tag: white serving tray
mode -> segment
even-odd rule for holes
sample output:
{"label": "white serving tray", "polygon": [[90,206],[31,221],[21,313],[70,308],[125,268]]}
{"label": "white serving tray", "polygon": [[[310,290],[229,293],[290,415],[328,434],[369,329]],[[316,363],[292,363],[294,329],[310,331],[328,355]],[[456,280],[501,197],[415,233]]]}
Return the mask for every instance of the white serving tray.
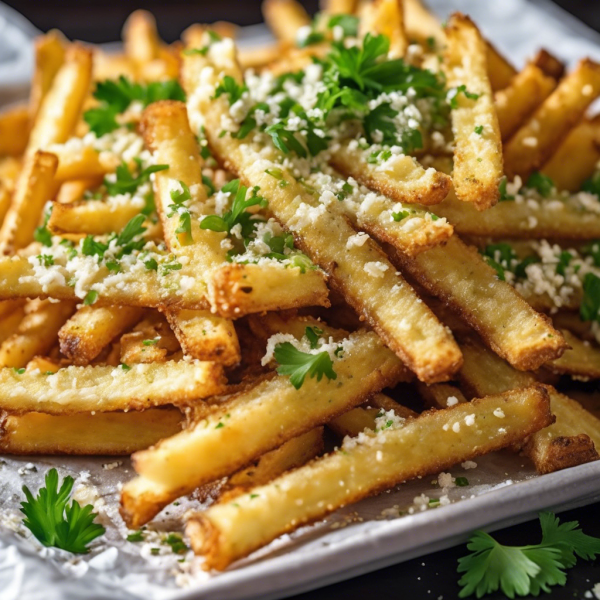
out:
{"label": "white serving tray", "polygon": [[[19,458],[11,457],[0,461],[0,600],[59,600],[84,597],[88,600],[174,599],[241,600],[280,598],[319,587],[464,542],[472,530],[479,528],[496,529],[528,520],[540,509],[564,510],[600,500],[600,461],[548,475],[537,476],[527,460],[509,453],[498,453],[479,459],[477,469],[465,471],[459,466],[450,470],[453,475],[467,476],[470,486],[450,490],[450,505],[392,519],[383,517],[381,512],[394,506],[405,512],[421,492],[437,498],[441,492],[431,485],[432,477],[404,484],[391,491],[339,511],[322,522],[287,535],[220,574],[204,574],[200,559],[187,555],[185,563],[178,563],[179,555],[151,556],[148,547],[124,541],[126,531],[118,513],[118,485],[133,475],[128,461],[112,469],[113,458]],[[546,1],[506,0],[491,3],[478,0],[431,0],[431,4],[443,19],[454,9],[470,14],[488,36],[518,67],[542,45],[572,65],[585,55],[600,59],[600,36],[569,15]],[[108,532],[88,556],[78,557],[42,547],[19,525],[22,516],[19,512],[23,483],[36,490],[51,466],[76,478],[77,495],[83,502],[93,501]],[[0,104],[23,84],[23,76],[31,62],[31,46],[18,43],[19,53],[3,55],[0,41]],[[182,514],[195,503],[182,500],[179,506],[166,509],[152,526],[158,531],[178,530]],[[30,40],[34,31],[0,5],[0,28],[18,28],[3,40]],[[264,37],[264,29],[256,28],[244,32],[249,41]]]}

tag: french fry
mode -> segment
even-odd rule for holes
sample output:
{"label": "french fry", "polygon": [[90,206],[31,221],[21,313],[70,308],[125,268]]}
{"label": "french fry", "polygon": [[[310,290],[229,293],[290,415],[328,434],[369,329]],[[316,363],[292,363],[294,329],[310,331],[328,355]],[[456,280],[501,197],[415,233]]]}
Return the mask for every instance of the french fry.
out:
{"label": "french fry", "polygon": [[[439,472],[455,464],[504,447],[520,440],[552,422],[546,390],[541,385],[527,389],[484,398],[448,409],[428,412],[415,419],[407,421],[403,426],[365,435],[360,441],[351,441],[342,447],[343,452],[335,452],[280,477],[268,484],[253,488],[230,503],[226,499],[189,518],[186,529],[194,552],[205,556],[205,568],[222,569],[282,534],[323,517],[339,508],[407,480]],[[467,416],[474,418],[477,426],[464,426]],[[505,415],[501,420],[493,414],[499,410]]]}
{"label": "french fry", "polygon": [[136,412],[80,413],[65,415],[51,415],[34,412],[18,415],[6,414],[0,425],[0,451],[4,454],[31,455],[104,455],[125,456],[155,444],[161,439],[174,435],[181,430],[183,418],[179,409],[165,407]]}
{"label": "french fry", "polygon": [[543,48],[538,51],[532,62],[548,76],[558,81],[564,76],[565,66],[560,60]]}
{"label": "french fry", "polygon": [[390,56],[396,58],[400,58],[404,56],[408,46],[408,42],[404,26],[404,19],[403,4],[402,0],[376,0],[366,4],[361,8],[360,31],[360,35],[363,36],[369,33],[377,35],[382,34],[389,38],[390,44]]}
{"label": "french fry", "polygon": [[52,303],[48,301],[31,301],[26,308],[26,314],[15,333],[4,341],[0,347],[0,367],[22,368],[28,363],[30,359],[37,355],[45,354],[54,344],[59,330],[72,313],[75,306],[69,302]]}
{"label": "french fry", "polygon": [[48,414],[63,415],[81,412],[107,412],[121,410],[141,410],[167,404],[185,404],[220,393],[224,388],[224,380],[221,367],[217,363],[181,361],[149,364],[139,364],[132,367],[92,366],[71,366],[58,370],[54,375],[26,372],[21,374],[10,368],[0,369],[0,383],[4,394],[0,401],[0,408],[12,413],[43,412]]}
{"label": "french fry", "polygon": [[[577,402],[548,386],[552,413],[557,417],[554,424],[533,435],[523,448],[523,452],[533,461],[538,472],[547,473],[599,459],[596,446],[600,447],[600,421],[581,407]],[[533,374],[516,371],[498,357],[473,340],[460,344],[465,358],[464,364],[459,374],[460,381],[474,394],[495,393],[510,389],[521,389],[533,384],[534,379]]]}
{"label": "french fry", "polygon": [[[35,372],[33,371],[42,372],[48,374],[57,372],[61,367],[60,360],[54,359],[47,356],[36,356],[27,363],[26,372]],[[52,354],[55,347],[51,350]]]}
{"label": "french fry", "polygon": [[6,252],[23,248],[33,241],[35,229],[39,224],[44,205],[49,200],[56,194],[57,188],[54,178],[58,163],[57,156],[46,152],[38,151],[33,156],[25,165],[8,210],[0,228],[0,252]]}
{"label": "french fry", "polygon": [[31,122],[35,122],[38,113],[44,99],[51,88],[55,77],[65,61],[65,54],[68,43],[66,39],[60,31],[56,30],[52,30],[47,33],[36,38],[34,43],[35,45],[35,67],[31,85],[29,101],[29,113]]}
{"label": "french fry", "polygon": [[514,76],[516,75],[517,71],[503,55],[499,53],[497,49],[488,41],[486,45],[487,71],[492,91],[496,92],[503,89],[510,85]]}
{"label": "french fry", "polygon": [[453,385],[445,384],[439,384],[427,385],[419,382],[417,386],[420,395],[429,407],[441,409],[448,408],[458,403],[468,402],[460,389]]}
{"label": "french fry", "polygon": [[280,45],[272,44],[267,46],[251,47],[247,48],[243,47],[238,50],[238,59],[243,70],[250,69],[261,69],[281,58],[281,50]]}
{"label": "french fry", "polygon": [[556,81],[547,75],[533,63],[528,63],[525,68],[512,78],[510,84],[496,93],[493,98],[503,143],[509,139],[524,123],[532,113],[550,94],[556,86]]}
{"label": "french fry", "polygon": [[18,333],[19,327],[25,315],[25,311],[23,306],[18,306],[13,310],[4,315],[0,316],[0,350],[4,342]]}
{"label": "french fry", "polygon": [[324,12],[331,15],[344,14],[354,14],[357,8],[358,0],[323,0],[320,2],[321,10]]}
{"label": "french fry", "polygon": [[567,374],[582,379],[596,379],[600,378],[600,351],[597,347],[591,346],[589,342],[585,342],[580,339],[567,330],[560,330],[570,348],[566,350],[561,357],[547,363],[545,367],[554,373]]}
{"label": "french fry", "polygon": [[310,17],[300,3],[295,0],[264,0],[261,6],[265,21],[278,40],[290,46],[296,46],[296,37],[298,30],[302,27],[310,25],[311,21]]}
{"label": "french fry", "polygon": [[47,226],[54,234],[79,234],[102,235],[117,231],[121,231],[130,220],[140,213],[140,207],[134,203],[113,203],[109,201],[93,200],[85,200],[69,204],[63,204],[59,202],[54,202],[52,212]]}
{"label": "french fry", "polygon": [[129,364],[161,362],[172,360],[172,356],[180,350],[180,344],[163,316],[155,310],[134,327],[133,331],[122,336],[120,340],[120,358],[122,363]]}
{"label": "french fry", "polygon": [[453,236],[444,248],[435,248],[411,258],[396,252],[394,256],[397,263],[431,294],[441,299],[473,327],[493,350],[520,370],[535,369],[547,361],[559,357],[567,346],[558,331],[553,328],[548,318],[534,311],[516,292],[510,285],[499,280],[495,271],[487,265],[475,249],[464,244],[457,236]]}
{"label": "french fry", "polygon": [[550,177],[559,190],[579,191],[584,180],[593,174],[596,166],[600,159],[600,115],[590,119],[584,119],[580,124],[573,128],[566,138],[549,160],[542,168],[542,172]]}
{"label": "french fry", "polygon": [[11,189],[7,185],[0,181],[0,229],[2,225],[6,215],[10,207],[12,196]]}
{"label": "french fry", "polygon": [[541,168],[558,146],[566,137],[575,124],[580,121],[589,105],[600,95],[600,65],[587,59],[580,62],[576,69],[564,78],[553,92],[504,146],[505,171],[510,180],[517,175],[526,180],[532,172]]}
{"label": "french fry", "polygon": [[91,178],[72,180],[62,183],[57,194],[56,201],[61,204],[70,204],[75,202],[81,200],[85,192],[89,190],[94,189],[100,186],[102,182],[102,178],[97,177],[95,178]]}
{"label": "french fry", "polygon": [[103,81],[110,79],[116,80],[122,76],[126,77],[134,81],[137,77],[136,67],[128,56],[121,54],[117,54],[105,52],[99,48],[95,48],[94,55],[93,72],[92,77],[94,82]]}
{"label": "french fry", "polygon": [[22,308],[25,304],[25,300],[16,299],[14,300],[4,300],[0,302],[0,319],[2,319],[18,309]]}
{"label": "french fry", "polygon": [[117,306],[98,307],[94,306],[83,306],[62,326],[58,333],[61,352],[76,365],[87,365],[115,338],[125,330],[136,324],[143,317],[143,311],[137,307]]}
{"label": "french fry", "polygon": [[59,163],[56,175],[56,179],[61,182],[92,177],[102,178],[105,175],[114,171],[121,161],[117,155],[111,152],[98,152],[91,146],[82,146],[76,150],[68,145],[59,144],[50,146],[51,152],[58,157]]}
{"label": "french fry", "polygon": [[451,184],[451,179],[447,175],[433,169],[425,170],[413,157],[405,155],[398,156],[392,161],[388,161],[380,166],[368,164],[364,157],[364,152],[358,149],[351,149],[348,144],[341,144],[340,148],[333,154],[331,161],[332,166],[346,176],[351,176],[362,184],[398,202],[410,204],[434,205],[442,202],[447,195]]}
{"label": "french fry", "polygon": [[588,240],[600,237],[600,220],[595,212],[587,210],[577,195],[555,199],[550,202],[532,203],[524,201],[503,201],[486,211],[480,212],[466,203],[458,201],[452,191],[443,203],[436,205],[435,213],[452,223],[458,235],[498,238],[529,239],[550,238]]}
{"label": "french fry", "polygon": [[498,121],[493,103],[492,92],[487,73],[485,44],[476,26],[468,17],[455,12],[450,19],[445,31],[448,39],[444,65],[448,87],[456,89],[452,101],[457,105],[451,109],[452,128],[454,133],[454,159],[453,182],[456,195],[462,201],[472,203],[479,211],[495,206],[500,197],[498,188],[503,174],[502,149]]}
{"label": "french fry", "polygon": [[0,113],[0,155],[17,156],[21,155],[27,146],[29,133],[29,112],[27,106],[18,106],[14,108],[6,110]]}
{"label": "french fry", "polygon": [[157,30],[155,17],[149,12],[144,10],[136,10],[130,14],[124,25],[122,35],[124,44],[125,56],[135,65],[138,70],[142,68],[145,64],[150,62],[159,57],[160,41]]}
{"label": "french fry", "polygon": [[[134,465],[140,477],[124,485],[122,497],[122,514],[129,526],[135,526],[153,517],[167,503],[199,486],[234,472],[266,452],[361,403],[366,396],[409,375],[395,355],[384,347],[375,334],[363,332],[356,336],[352,351],[336,362],[337,380],[325,382],[307,378],[298,390],[291,385],[287,376],[276,376],[234,396],[217,411],[213,411],[181,433],[144,452],[134,454]],[[325,388],[330,401],[324,404],[320,399]],[[251,428],[257,435],[245,435]],[[216,453],[215,448],[224,449]]]}

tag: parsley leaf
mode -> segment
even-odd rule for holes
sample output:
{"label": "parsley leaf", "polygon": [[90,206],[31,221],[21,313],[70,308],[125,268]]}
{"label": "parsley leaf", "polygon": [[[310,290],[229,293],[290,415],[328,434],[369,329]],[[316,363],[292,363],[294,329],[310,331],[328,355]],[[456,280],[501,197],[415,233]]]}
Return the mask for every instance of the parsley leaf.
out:
{"label": "parsley leaf", "polygon": [[600,197],[600,171],[593,174],[595,175],[587,179],[583,182],[581,186],[581,191],[587,192],[591,194],[595,194],[595,195]]}
{"label": "parsley leaf", "polygon": [[551,178],[539,172],[533,172],[529,177],[525,187],[532,189],[536,189],[542,197],[546,198],[550,196],[555,187],[555,185]]}
{"label": "parsley leaf", "polygon": [[565,569],[573,566],[576,561],[576,555],[587,560],[594,559],[600,552],[600,539],[585,535],[579,528],[578,521],[559,524],[559,520],[551,513],[543,512],[539,514],[542,533],[542,540],[540,544],[518,547],[504,546],[482,531],[475,531],[466,547],[473,553],[459,559],[458,573],[464,573],[459,582],[463,588],[458,596],[462,598],[475,594],[478,598],[501,589],[504,594],[512,599],[515,595],[524,596],[530,594],[537,596],[541,591],[549,592],[552,585],[564,585],[566,581]]}
{"label": "parsley leaf", "polygon": [[331,17],[327,25],[330,30],[337,26],[341,27],[344,37],[358,37],[359,18],[355,15],[339,14]]}
{"label": "parsley leaf", "polygon": [[137,189],[141,185],[149,180],[152,173],[169,169],[169,165],[151,165],[139,171],[135,178],[125,162],[124,162],[116,168],[116,180],[112,182],[105,178],[103,183],[106,187],[109,196],[128,193],[133,194]]}
{"label": "parsley leaf", "polygon": [[333,368],[333,362],[328,353],[324,351],[317,354],[313,354],[305,353],[299,350],[289,342],[285,342],[275,346],[274,356],[276,361],[279,365],[277,369],[277,373],[283,375],[290,375],[290,382],[297,390],[302,386],[307,375],[320,381],[324,375],[330,380],[334,380],[338,377]]}
{"label": "parsley leaf", "polygon": [[67,504],[74,482],[73,477],[66,476],[58,489],[59,477],[56,469],[51,469],[45,476],[45,486],[39,489],[37,497],[33,496],[27,486],[22,487],[27,500],[21,503],[21,511],[25,515],[24,524],[43,545],[56,547],[74,553],[83,554],[89,552],[87,545],[96,538],[105,533],[105,528],[101,525],[93,523],[97,515],[92,513],[93,505],[87,505],[82,508],[77,501],[73,500],[70,505]]}
{"label": "parsley leaf", "polygon": [[183,554],[188,550],[188,546],[184,543],[182,538],[180,535],[171,533],[163,541],[170,546],[174,554]]}
{"label": "parsley leaf", "polygon": [[311,349],[316,349],[318,346],[319,337],[325,332],[323,330],[317,327],[306,327],[305,331],[305,335],[309,341]]}
{"label": "parsley leaf", "polygon": [[85,296],[83,302],[84,305],[87,306],[94,305],[97,300],[99,295],[97,291],[95,290],[89,290]]}
{"label": "parsley leaf", "polygon": [[448,93],[447,98],[452,109],[456,109],[459,107],[458,100],[459,94],[463,94],[467,99],[472,100],[476,100],[479,98],[479,94],[469,92],[466,88],[464,84],[452,89]]}
{"label": "parsley leaf", "polygon": [[500,202],[505,201],[515,201],[515,196],[507,193],[507,179],[505,175],[501,180],[499,186],[500,197],[499,200]]}
{"label": "parsley leaf", "polygon": [[307,153],[306,149],[302,144],[295,136],[293,131],[287,130],[284,122],[278,122],[266,127],[265,132],[270,135],[276,147],[285,154],[289,154],[292,151],[302,158],[307,158]]}
{"label": "parsley leaf", "polygon": [[51,204],[45,213],[43,225],[36,228],[34,232],[34,239],[39,242],[43,245],[47,247],[52,246],[52,235],[47,226],[52,213],[52,206]]}
{"label": "parsley leaf", "polygon": [[583,283],[583,296],[580,307],[580,317],[582,321],[596,321],[600,322],[600,277],[592,273],[587,273],[584,278]]}
{"label": "parsley leaf", "polygon": [[238,84],[234,78],[228,75],[225,75],[223,80],[215,90],[215,98],[219,98],[220,96],[225,94],[229,95],[229,104],[232,105],[242,97],[243,93],[247,91],[247,88],[245,84]]}
{"label": "parsley leaf", "polygon": [[483,129],[484,129],[483,125],[479,125],[474,128],[474,132],[479,135],[482,135],[483,133]]}

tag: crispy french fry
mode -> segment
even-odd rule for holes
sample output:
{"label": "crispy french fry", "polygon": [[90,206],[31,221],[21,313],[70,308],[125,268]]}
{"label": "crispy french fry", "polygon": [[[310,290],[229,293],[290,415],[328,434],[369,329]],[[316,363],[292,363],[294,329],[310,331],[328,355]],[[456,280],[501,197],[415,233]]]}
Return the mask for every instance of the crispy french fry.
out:
{"label": "crispy french fry", "polygon": [[6,110],[0,113],[0,155],[18,156],[22,154],[27,146],[29,133],[29,112],[27,106],[20,106]]}
{"label": "crispy french fry", "polygon": [[[51,152],[58,157],[59,163],[56,175],[56,179],[61,182],[92,177],[96,177],[100,178],[109,173],[114,172],[116,168],[121,162],[118,156],[111,152],[98,152],[91,146],[82,146],[75,151],[70,145],[59,144],[50,146]],[[140,142],[139,147],[143,146]]]}
{"label": "crispy french fry", "polygon": [[352,177],[364,185],[398,202],[410,204],[434,205],[442,202],[447,195],[451,184],[451,179],[447,175],[433,169],[424,169],[412,156],[400,155],[380,166],[368,164],[365,159],[365,153],[358,149],[353,149],[347,144],[342,144],[340,148],[333,154],[331,162],[333,167],[345,175]]}
{"label": "crispy french fry", "polygon": [[529,63],[513,78],[508,86],[497,92],[494,97],[494,103],[497,115],[502,141],[508,140],[523,124],[532,113],[550,94],[556,86],[556,81],[547,75],[533,63]]}
{"label": "crispy french fry", "polygon": [[[206,568],[223,569],[234,561],[262,546],[281,534],[325,516],[336,509],[409,479],[432,474],[479,455],[508,446],[552,422],[546,390],[541,385],[527,389],[484,398],[448,409],[428,412],[407,422],[403,426],[365,435],[361,441],[351,441],[343,446],[344,452],[335,452],[280,477],[269,484],[257,487],[235,499],[235,506],[226,499],[189,518],[186,530],[195,553],[205,555]],[[467,416],[474,418],[477,426],[464,426]],[[499,409],[505,417],[501,420],[493,414]]]}
{"label": "crispy french fry", "polygon": [[499,203],[491,209],[481,212],[466,203],[458,201],[451,191],[445,201],[435,207],[436,214],[447,219],[452,223],[457,233],[461,235],[497,238],[528,239],[550,238],[590,240],[600,237],[600,220],[591,203],[589,211],[576,195],[564,198],[558,198],[548,202],[505,201]]}
{"label": "crispy french fry", "polygon": [[5,341],[11,338],[17,334],[21,323],[26,314],[23,306],[18,306],[13,310],[4,315],[0,316],[0,351]]}
{"label": "crispy french fry", "polygon": [[57,30],[52,30],[47,33],[36,38],[35,41],[35,67],[31,85],[29,101],[29,113],[31,121],[34,122],[36,118],[42,103],[52,86],[55,77],[65,61],[65,54],[68,42],[61,32]]}
{"label": "crispy french fry", "polygon": [[408,46],[408,42],[404,26],[404,19],[403,4],[402,0],[375,0],[362,6],[360,24],[360,34],[363,36],[368,33],[375,34],[382,34],[389,38],[390,42],[390,56],[397,58],[404,56]]}
{"label": "crispy french fry", "polygon": [[6,215],[8,212],[10,207],[12,196],[11,189],[7,185],[0,181],[0,229],[2,225]]}
{"label": "crispy french fry", "polygon": [[507,59],[499,53],[497,49],[488,41],[486,47],[487,71],[491,87],[494,92],[504,89],[511,84],[513,78],[517,72]]}
{"label": "crispy french fry", "polygon": [[72,180],[62,183],[56,197],[56,201],[61,204],[70,204],[82,199],[83,196],[86,191],[99,187],[102,182],[102,177],[97,177],[95,178],[91,178]]}
{"label": "crispy french fry", "polygon": [[514,135],[504,147],[505,172],[511,180],[516,174],[526,180],[532,172],[543,166],[576,123],[580,121],[589,105],[600,95],[600,65],[587,59],[580,62],[577,68],[562,80],[554,91],[539,107],[530,118]]}
{"label": "crispy french fry", "polygon": [[15,333],[4,341],[0,347],[0,367],[23,368],[34,356],[44,354],[54,345],[59,330],[72,313],[75,306],[69,302],[52,303],[48,301],[31,301],[26,308],[26,314]]}
{"label": "crispy french fry", "polygon": [[[47,356],[36,356],[27,363],[26,372],[32,372],[36,371],[48,374],[57,372],[61,367],[60,360],[54,359]],[[51,352],[53,353],[54,348]]]}
{"label": "crispy french fry", "polygon": [[536,369],[548,360],[559,357],[567,346],[559,332],[553,328],[549,319],[533,310],[515,291],[510,285],[498,279],[495,271],[485,263],[475,248],[467,246],[457,236],[453,236],[444,248],[434,248],[411,259],[398,253],[394,256],[403,270],[407,272],[431,294],[441,299],[473,327],[492,349],[518,369]]}
{"label": "crispy french fry", "polygon": [[358,0],[321,0],[320,5],[322,11],[330,15],[345,14],[354,14],[357,8]]}
{"label": "crispy french fry", "polygon": [[445,384],[437,384],[429,385],[418,383],[417,385],[419,393],[428,406],[439,409],[448,408],[458,403],[468,402],[460,389],[453,385]]}
{"label": "crispy french fry", "polygon": [[265,21],[272,31],[277,39],[291,46],[296,46],[296,34],[301,27],[310,25],[311,21],[310,17],[300,3],[295,0],[265,0],[262,4],[262,10]]}
{"label": "crispy french fry", "polygon": [[281,47],[275,43],[267,46],[249,47],[250,48],[243,47],[238,50],[238,58],[242,69],[261,69],[281,58]]}
{"label": "crispy french fry", "polygon": [[570,348],[566,350],[561,357],[547,363],[545,367],[555,373],[572,375],[579,379],[582,378],[596,379],[600,378],[600,351],[597,347],[591,346],[589,342],[585,342],[580,339],[567,330],[560,330]]}
{"label": "crispy french fry", "polygon": [[35,229],[39,224],[44,205],[49,200],[56,194],[57,188],[54,178],[58,163],[57,156],[46,152],[38,151],[26,163],[13,196],[12,201],[0,228],[0,252],[6,252],[23,248],[33,241]]}
{"label": "crispy french fry", "polygon": [[0,301],[0,319],[2,319],[18,309],[22,308],[25,304],[25,300],[16,299],[14,300],[6,300]]}
{"label": "crispy french fry", "polygon": [[[290,439],[307,431],[358,404],[369,394],[409,375],[395,355],[384,347],[375,334],[363,332],[356,336],[352,351],[336,362],[337,380],[325,382],[307,378],[300,389],[296,390],[285,375],[271,378],[233,397],[217,411],[212,412],[180,434],[162,442],[154,448],[134,456],[136,470],[140,476],[124,486],[122,497],[122,513],[128,525],[140,524],[155,515],[165,503],[191,491],[196,487],[232,473],[257,457]],[[329,402],[325,403],[319,400],[323,389],[327,389]],[[257,435],[243,435],[251,428]],[[215,448],[229,450],[216,452]]]}
{"label": "crispy french fry", "polygon": [[63,325],[58,333],[61,352],[76,365],[87,365],[115,338],[125,330],[136,324],[143,317],[143,311],[137,307],[117,306],[98,307],[94,306],[83,306]]}
{"label": "crispy french fry", "polygon": [[[523,452],[533,461],[538,472],[546,473],[581,464],[600,458],[595,446],[600,447],[600,421],[581,407],[577,402],[547,386],[550,395],[551,409],[556,418],[555,424],[533,435],[524,447]],[[465,362],[459,374],[460,381],[474,394],[495,393],[510,389],[520,389],[533,384],[534,378],[532,374],[516,371],[502,360],[473,340],[469,340],[461,345],[465,358]]]}
{"label": "crispy french fry", "polygon": [[152,61],[158,57],[159,53],[160,41],[157,30],[155,17],[149,12],[144,10],[136,10],[130,14],[124,25],[122,33],[125,53],[126,57],[139,69],[145,64]]}
{"label": "crispy french fry", "polygon": [[532,62],[544,72],[548,76],[558,81],[564,76],[565,66],[560,60],[543,48],[537,53]]}
{"label": "crispy french fry", "polygon": [[137,412],[111,412],[95,414],[89,413],[79,413],[67,415],[51,415],[33,412],[20,415],[6,415],[0,425],[0,451],[4,454],[31,455],[108,455],[123,456],[148,447],[156,443],[161,439],[174,435],[181,430],[183,419],[181,412],[175,408],[158,408]]}
{"label": "crispy french fry", "polygon": [[600,160],[600,115],[590,120],[585,119],[571,131],[549,160],[542,168],[542,172],[550,177],[559,190],[579,191],[584,180],[593,174],[596,166]]}
{"label": "crispy french fry", "polygon": [[119,410],[142,410],[155,406],[193,402],[222,392],[224,387],[222,369],[217,363],[181,361],[149,364],[138,364],[133,367],[91,366],[76,367],[72,366],[61,369],[51,376],[41,373],[19,373],[11,368],[0,369],[0,383],[4,394],[0,401],[0,408],[16,414],[31,412],[41,412],[57,415],[63,415],[81,412],[107,412]]}
{"label": "crispy french fry", "polygon": [[156,311],[150,314],[134,327],[133,331],[122,336],[120,342],[120,358],[122,363],[128,364],[162,362],[172,359],[173,354],[180,351],[180,345],[164,317]]}
{"label": "crispy french fry", "polygon": [[476,25],[467,17],[456,12],[451,18],[445,30],[448,40],[444,65],[448,86],[455,89],[451,114],[455,148],[454,157],[453,183],[456,195],[460,200],[471,203],[479,210],[484,210],[493,206],[498,202],[500,195],[498,187],[503,174],[501,143],[498,121],[493,103],[492,93],[487,72],[485,45]]}

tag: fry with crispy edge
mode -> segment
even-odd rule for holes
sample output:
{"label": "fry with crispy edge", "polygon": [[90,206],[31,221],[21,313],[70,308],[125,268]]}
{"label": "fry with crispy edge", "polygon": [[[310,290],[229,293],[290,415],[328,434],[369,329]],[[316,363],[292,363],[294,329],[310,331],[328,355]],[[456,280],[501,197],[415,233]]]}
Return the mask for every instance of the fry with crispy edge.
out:
{"label": "fry with crispy edge", "polygon": [[531,114],[550,94],[556,86],[556,81],[547,75],[533,63],[529,63],[515,76],[507,87],[495,93],[494,98],[494,103],[498,119],[499,126],[503,143],[509,139],[523,124]]}
{"label": "fry with crispy edge", "polygon": [[139,70],[143,68],[146,63],[150,63],[159,56],[160,41],[157,30],[155,17],[149,12],[144,10],[136,10],[129,15],[123,27],[122,33],[125,55],[135,66]]}
{"label": "fry with crispy edge", "polygon": [[495,205],[501,196],[498,187],[503,175],[502,152],[500,132],[487,71],[485,44],[475,24],[468,17],[456,12],[451,17],[445,29],[448,41],[444,64],[448,87],[455,90],[452,100],[451,118],[454,137],[454,166],[452,178],[456,196],[462,201],[471,203],[479,210],[485,210]]}
{"label": "fry with crispy edge", "polygon": [[404,27],[404,21],[403,0],[375,0],[372,2],[366,3],[361,7],[360,14],[360,28],[359,33],[362,37],[368,33],[376,34],[382,34],[389,38],[390,42],[390,47],[389,56],[395,58],[400,58],[404,57],[408,45],[408,41]]}
{"label": "fry with crispy edge", "polygon": [[121,365],[117,367],[105,366],[70,366],[59,370],[53,375],[28,372],[20,374],[11,368],[0,369],[0,385],[4,395],[0,400],[0,409],[19,414],[27,412],[41,412],[58,415],[72,414],[78,412],[105,412],[119,410],[139,410],[167,404],[184,404],[208,397],[223,391],[224,383],[222,368],[216,363],[196,361],[192,362],[180,361],[149,364],[139,364],[132,367]]}
{"label": "fry with crispy edge", "polygon": [[8,339],[17,334],[20,325],[25,315],[25,310],[23,306],[19,306],[10,312],[0,317],[0,347]]}
{"label": "fry with crispy edge", "polygon": [[53,154],[41,151],[37,151],[25,164],[13,196],[12,201],[0,228],[0,252],[6,252],[23,248],[33,241],[35,229],[38,225],[45,203],[55,195],[57,188],[54,178],[58,162],[57,157]]}
{"label": "fry with crispy edge", "polygon": [[180,431],[184,418],[178,409],[165,407],[141,411],[97,413],[78,413],[66,415],[51,415],[35,412],[19,415],[5,414],[0,423],[0,452],[4,454],[29,455],[107,455],[124,456],[146,448],[156,443],[161,439],[174,435]]}
{"label": "fry with crispy edge", "polygon": [[301,4],[295,0],[264,0],[261,6],[262,12],[266,23],[280,42],[290,46],[296,46],[296,34],[300,28],[311,24],[311,18]]}
{"label": "fry with crispy edge", "polygon": [[417,386],[420,395],[427,405],[431,407],[440,409],[449,408],[455,404],[467,402],[467,400],[459,388],[453,385],[447,384],[439,384],[427,385],[419,382]]}
{"label": "fry with crispy edge", "polygon": [[[193,101],[200,103],[190,109],[190,113],[204,109],[206,135],[214,154],[245,181],[251,185],[257,185],[269,202],[269,210],[294,235],[297,245],[330,276],[330,284],[333,289],[343,294],[347,301],[377,332],[389,347],[424,381],[433,382],[447,380],[460,364],[460,355],[451,336],[439,323],[430,311],[417,297],[414,291],[395,270],[379,246],[370,239],[362,245],[347,246],[348,240],[357,233],[350,225],[338,206],[331,204],[326,208],[287,171],[250,147],[229,136],[221,137],[219,129],[220,117],[226,109],[224,97],[212,102],[196,93]],[[195,74],[208,62],[204,57],[197,55],[184,56],[184,81],[189,87],[188,98],[194,93]],[[280,170],[287,185],[282,188],[278,180],[266,172],[274,168]],[[225,68],[240,78],[234,63],[225,59]],[[308,219],[298,218],[303,212],[313,215]],[[213,71],[214,84],[219,80],[217,73]],[[204,88],[211,94],[207,79]],[[385,228],[377,226],[379,231]]]}
{"label": "fry with crispy edge", "polygon": [[0,113],[0,155],[17,156],[21,155],[27,146],[29,133],[29,112],[26,106],[19,106],[5,110]]}
{"label": "fry with crispy edge", "polygon": [[593,174],[596,166],[600,160],[600,114],[591,119],[585,119],[571,131],[550,159],[542,168],[542,172],[552,179],[556,187],[560,190],[568,190],[572,192],[578,192],[581,188],[582,182]]}
{"label": "fry with crispy edge", "polygon": [[[336,380],[306,379],[299,389],[293,388],[287,376],[276,376],[263,381],[252,388],[235,395],[228,401],[181,433],[146,451],[134,455],[134,465],[139,477],[124,485],[121,500],[123,517],[130,526],[137,526],[151,519],[165,505],[180,496],[190,492],[196,487],[230,474],[286,441],[319,425],[361,403],[366,396],[400,380],[407,379],[410,375],[395,355],[383,346],[380,339],[373,333],[364,331],[355,335],[352,350],[335,362]],[[328,401],[322,401],[325,393]],[[251,430],[256,434],[246,435]]]}
{"label": "fry with crispy edge", "polygon": [[348,177],[352,177],[362,184],[398,202],[409,204],[417,203],[428,206],[438,204],[444,200],[450,190],[451,180],[449,176],[434,169],[425,169],[417,162],[415,158],[407,155],[399,155],[379,166],[366,163],[363,150],[351,148],[348,143],[342,143],[332,156],[331,163],[333,167]]}
{"label": "fry with crispy edge", "polygon": [[571,130],[581,119],[589,105],[600,95],[600,65],[586,58],[578,64],[577,68],[564,78],[553,92],[539,107],[530,118],[514,135],[504,147],[505,172],[510,179],[517,175],[526,180],[533,171],[540,169]]}
{"label": "fry with crispy edge", "polygon": [[560,358],[551,361],[544,365],[548,369],[554,373],[571,375],[581,379],[600,379],[600,349],[580,339],[567,330],[560,330],[570,348],[566,350]]}
{"label": "fry with crispy edge", "polygon": [[9,186],[0,180],[0,228],[10,207],[12,196],[12,192]]}
{"label": "fry with crispy edge", "polygon": [[123,335],[120,339],[120,358],[122,363],[128,364],[162,362],[172,359],[173,354],[181,350],[180,345],[164,316],[154,310],[135,326],[132,331]]}
{"label": "fry with crispy edge", "polygon": [[[363,435],[360,440],[351,440],[342,446],[342,452],[335,452],[281,476],[268,484],[254,488],[230,502],[226,499],[189,518],[186,529],[195,553],[205,555],[205,567],[221,570],[282,534],[324,517],[339,508],[407,480],[439,472],[455,464],[507,446],[552,423],[547,391],[539,385],[526,389],[483,398],[445,410],[429,411],[399,427]],[[467,416],[475,418],[475,426],[464,426]],[[504,416],[501,420],[493,413],[500,410]]]}
{"label": "fry with crispy edge", "polygon": [[547,76],[551,77],[557,81],[563,78],[565,67],[564,63],[545,49],[541,48],[537,53],[532,61],[535,65],[541,69]]}
{"label": "fry with crispy edge", "polygon": [[102,350],[115,338],[124,331],[135,325],[143,317],[143,310],[137,307],[117,306],[98,307],[94,306],[83,306],[62,326],[58,333],[61,352],[76,365],[86,365],[99,355]]}
{"label": "fry with crispy edge", "polygon": [[23,368],[35,355],[42,355],[49,351],[55,343],[58,331],[74,311],[74,303],[68,302],[52,303],[46,300],[34,300],[29,302],[25,309],[26,314],[15,333],[4,341],[0,347],[0,367]]}
{"label": "fry with crispy edge", "polygon": [[[589,413],[577,402],[548,386],[552,412],[556,418],[555,424],[533,435],[523,448],[523,453],[533,461],[538,472],[547,473],[600,459],[596,447],[600,447],[600,420]],[[506,390],[522,388],[532,385],[535,380],[533,374],[519,372],[473,339],[465,341],[461,346],[465,357],[465,362],[459,374],[462,385],[475,395],[499,393]]]}

